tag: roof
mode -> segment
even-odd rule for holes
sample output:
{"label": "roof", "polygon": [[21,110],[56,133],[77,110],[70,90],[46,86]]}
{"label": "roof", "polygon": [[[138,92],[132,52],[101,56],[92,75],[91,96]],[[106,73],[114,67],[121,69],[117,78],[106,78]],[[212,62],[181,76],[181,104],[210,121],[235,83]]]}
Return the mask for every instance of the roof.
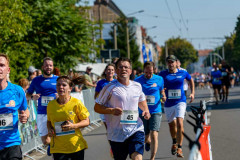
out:
{"label": "roof", "polygon": [[213,50],[209,49],[204,49],[206,50],[198,50],[198,56],[200,57],[204,56],[208,56]]}

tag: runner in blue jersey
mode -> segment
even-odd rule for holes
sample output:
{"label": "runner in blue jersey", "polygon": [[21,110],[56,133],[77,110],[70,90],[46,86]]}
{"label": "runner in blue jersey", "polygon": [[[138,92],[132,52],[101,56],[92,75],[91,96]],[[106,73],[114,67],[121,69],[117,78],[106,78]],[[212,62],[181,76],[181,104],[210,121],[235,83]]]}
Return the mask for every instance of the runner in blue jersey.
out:
{"label": "runner in blue jersey", "polygon": [[[112,82],[116,80],[113,77],[115,73],[115,64],[111,63],[109,64],[105,67],[104,74],[105,79],[103,79],[99,81],[98,82],[96,87],[95,92],[94,98],[96,99],[98,96],[100,92],[103,88],[103,87]],[[107,129],[107,124],[106,126],[105,118],[104,114],[100,114],[100,117],[104,124],[106,129]],[[111,148],[110,151],[110,156],[113,157],[113,154]]]}
{"label": "runner in blue jersey", "polygon": [[161,74],[158,74],[163,77],[164,81],[164,86],[167,99],[166,100],[164,110],[169,124],[170,132],[171,136],[173,140],[173,144],[171,150],[171,151],[173,155],[177,154],[177,157],[183,158],[184,157],[182,151],[183,134],[182,133],[184,132],[183,121],[186,109],[186,97],[184,93],[183,84],[185,79],[190,82],[191,93],[189,97],[191,98],[190,103],[194,100],[194,96],[195,92],[194,87],[194,82],[193,80],[187,71],[177,69],[177,58],[173,55],[171,55],[166,58],[167,65],[168,67],[169,68],[159,73]]}
{"label": "runner in blue jersey", "polygon": [[[57,94],[56,87],[56,81],[58,77],[59,76],[52,75],[54,66],[53,65],[53,61],[50,57],[46,57],[43,61],[43,65],[42,67],[43,73],[44,74],[37,77],[35,77],[29,87],[27,95],[28,99],[38,100],[37,121],[38,130],[42,140],[43,144],[49,144],[50,142],[50,137],[48,136],[47,123],[47,113],[46,109],[49,101],[54,100],[56,97],[56,92]],[[33,92],[35,91],[36,93]]]}
{"label": "runner in blue jersey", "polygon": [[221,79],[222,75],[222,72],[219,70],[218,69],[216,64],[213,65],[214,69],[215,70],[211,71],[211,75],[212,79],[211,80],[214,92],[214,95],[216,100],[215,104],[218,105],[218,95],[220,92],[222,83]]}
{"label": "runner in blue jersey", "polygon": [[9,62],[9,58],[4,54],[0,54],[0,160],[21,160],[22,158],[22,152],[20,147],[21,143],[20,134],[18,130],[18,120],[22,123],[26,123],[29,116],[29,112],[27,108],[27,102],[26,98],[25,93],[21,87],[17,85],[11,83],[7,81],[7,76],[10,72]]}
{"label": "runner in blue jersey", "polygon": [[147,103],[151,116],[150,120],[146,120],[142,115],[142,111],[143,110],[139,109],[139,116],[142,120],[144,125],[145,137],[145,150],[148,151],[151,149],[151,155],[150,160],[154,160],[157,152],[158,146],[158,133],[160,129],[160,126],[162,117],[161,98],[161,94],[163,102],[165,102],[166,98],[164,90],[164,83],[163,78],[159,76],[154,74],[154,70],[155,66],[153,62],[147,62],[145,63],[144,64],[144,74],[136,78],[135,81],[140,83],[142,86],[143,93],[146,95]]}

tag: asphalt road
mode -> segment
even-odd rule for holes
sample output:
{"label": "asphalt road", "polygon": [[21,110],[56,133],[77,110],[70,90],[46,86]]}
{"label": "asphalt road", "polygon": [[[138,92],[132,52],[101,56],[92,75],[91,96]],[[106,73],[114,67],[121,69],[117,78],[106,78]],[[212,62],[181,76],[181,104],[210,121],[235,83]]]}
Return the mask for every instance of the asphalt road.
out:
{"label": "asphalt road", "polygon": [[[240,159],[240,154],[239,150],[240,138],[239,134],[240,132],[240,124],[239,126],[240,118],[240,87],[236,87],[230,89],[229,103],[221,103],[216,106],[214,102],[207,105],[208,111],[208,119],[211,126],[210,136],[211,140],[212,152],[212,156],[213,160],[235,160]],[[103,125],[88,133],[84,137],[88,144],[88,148],[85,153],[85,160],[112,160],[109,153],[110,148],[106,136],[106,131]],[[164,113],[159,134],[159,146],[157,154],[156,159],[173,160],[178,158],[170,154],[171,142],[171,138],[169,132],[168,126]],[[207,101],[212,99],[212,91],[209,89],[197,89],[196,94],[195,101],[190,105],[199,106],[200,100],[205,100]],[[193,131],[193,127],[185,121],[190,120],[192,121],[189,115],[192,114],[188,106],[188,111],[184,123],[185,133],[193,139],[195,139],[195,135]],[[188,146],[189,145],[188,141],[184,138],[183,147],[184,159],[188,159],[189,154],[190,150]],[[148,160],[150,157],[150,152],[144,152],[143,160]],[[37,159],[47,160],[52,158],[48,157],[48,155],[41,158],[34,157]]]}

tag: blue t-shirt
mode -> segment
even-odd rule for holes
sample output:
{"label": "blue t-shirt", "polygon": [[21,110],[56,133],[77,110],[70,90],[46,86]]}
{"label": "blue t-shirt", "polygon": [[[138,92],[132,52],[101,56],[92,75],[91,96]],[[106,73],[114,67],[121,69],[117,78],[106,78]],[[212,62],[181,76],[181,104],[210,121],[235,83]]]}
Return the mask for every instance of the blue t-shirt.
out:
{"label": "blue t-shirt", "polygon": [[114,78],[112,81],[108,81],[105,79],[100,79],[102,80],[98,81],[95,91],[99,93],[100,93],[100,92],[104,86],[105,86],[111,82],[114,82],[115,80]]}
{"label": "blue t-shirt", "polygon": [[[163,78],[157,75],[155,75],[153,74],[152,78],[148,79],[143,76],[145,75],[142,75],[136,78],[135,81],[140,83],[142,86],[142,90],[146,96],[146,98],[148,106],[150,113],[151,114],[155,113],[159,113],[162,112],[161,105],[161,100],[160,102],[161,96],[160,96],[162,89],[163,91],[164,83]],[[142,111],[140,108],[139,111],[140,115],[142,112]]]}
{"label": "blue t-shirt", "polygon": [[222,76],[222,72],[219,70],[215,71],[213,71],[211,72],[212,80],[212,84],[215,85],[221,85],[222,83],[220,79]]}
{"label": "blue t-shirt", "polygon": [[183,85],[184,83],[184,79],[191,80],[191,76],[190,75],[186,70],[179,69],[178,68],[176,73],[170,73],[167,68],[166,70],[160,72],[159,75],[163,77],[164,81],[164,88],[166,88],[165,92],[166,94],[167,99],[165,103],[165,107],[170,107],[175,105],[181,102],[186,102],[186,97],[184,93]]}
{"label": "blue t-shirt", "polygon": [[56,98],[56,93],[57,93],[56,89],[56,85],[58,76],[54,75],[52,77],[46,78],[42,75],[35,77],[32,81],[28,90],[28,93],[33,94],[35,90],[36,92],[36,94],[40,94],[40,98],[38,100],[38,108],[37,110],[38,114],[47,114],[47,112],[46,110],[48,102]]}
{"label": "blue t-shirt", "polygon": [[21,143],[20,134],[18,130],[18,110],[24,110],[24,112],[27,108],[27,102],[24,90],[19,86],[8,82],[8,86],[3,90],[0,90],[0,150],[9,147],[16,145],[20,145]]}

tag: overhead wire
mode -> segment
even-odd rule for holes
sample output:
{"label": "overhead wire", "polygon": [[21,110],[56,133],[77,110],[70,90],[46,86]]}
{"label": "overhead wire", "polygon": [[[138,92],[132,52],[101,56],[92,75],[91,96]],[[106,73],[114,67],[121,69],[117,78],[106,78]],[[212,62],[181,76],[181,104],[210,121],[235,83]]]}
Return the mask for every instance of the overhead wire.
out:
{"label": "overhead wire", "polygon": [[178,26],[173,16],[169,6],[167,0],[165,0],[166,5],[168,9],[170,15],[175,25],[178,29],[180,32],[181,34],[181,28],[179,27]]}
{"label": "overhead wire", "polygon": [[180,1],[176,0],[177,2],[178,7],[182,21],[187,32],[188,37],[189,37],[188,28],[183,17],[183,15],[180,7],[179,2]]}

